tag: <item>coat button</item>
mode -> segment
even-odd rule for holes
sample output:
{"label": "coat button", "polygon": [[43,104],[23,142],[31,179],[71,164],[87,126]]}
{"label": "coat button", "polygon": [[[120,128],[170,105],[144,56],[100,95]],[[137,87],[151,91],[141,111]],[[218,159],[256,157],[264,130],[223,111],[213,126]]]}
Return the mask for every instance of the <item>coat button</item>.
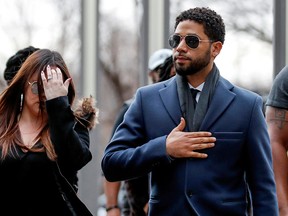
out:
{"label": "coat button", "polygon": [[188,196],[191,197],[193,196],[192,191],[188,191]]}

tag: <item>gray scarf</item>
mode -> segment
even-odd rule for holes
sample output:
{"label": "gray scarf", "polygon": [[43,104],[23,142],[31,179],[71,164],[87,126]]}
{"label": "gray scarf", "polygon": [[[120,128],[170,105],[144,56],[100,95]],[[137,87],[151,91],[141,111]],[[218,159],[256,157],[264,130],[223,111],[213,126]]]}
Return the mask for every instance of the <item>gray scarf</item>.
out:
{"label": "gray scarf", "polygon": [[214,93],[217,84],[220,76],[219,70],[214,63],[212,70],[207,77],[198,102],[195,111],[193,104],[194,102],[190,90],[187,79],[186,77],[176,74],[176,78],[178,95],[182,114],[185,119],[187,127],[189,131],[198,131],[206,113]]}

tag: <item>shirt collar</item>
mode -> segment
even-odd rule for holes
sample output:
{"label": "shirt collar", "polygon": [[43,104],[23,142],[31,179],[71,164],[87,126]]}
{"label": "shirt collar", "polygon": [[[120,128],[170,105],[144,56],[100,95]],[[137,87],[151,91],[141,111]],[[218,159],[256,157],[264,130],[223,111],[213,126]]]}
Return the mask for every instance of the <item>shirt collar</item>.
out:
{"label": "shirt collar", "polygon": [[203,82],[203,83],[196,87],[193,87],[189,82],[188,84],[190,88],[196,89],[200,91],[201,92],[204,86],[205,82]]}

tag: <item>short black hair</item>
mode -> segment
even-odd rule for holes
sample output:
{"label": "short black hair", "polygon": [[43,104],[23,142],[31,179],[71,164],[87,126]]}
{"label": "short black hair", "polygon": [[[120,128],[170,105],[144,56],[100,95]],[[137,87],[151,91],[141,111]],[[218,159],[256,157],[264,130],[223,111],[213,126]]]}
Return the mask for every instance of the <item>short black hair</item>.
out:
{"label": "short black hair", "polygon": [[8,59],[6,63],[6,67],[4,71],[4,79],[6,80],[7,84],[9,84],[16,74],[22,65],[23,63],[27,58],[29,56],[34,52],[40,49],[32,46],[29,46],[25,48],[18,51],[12,56]]}
{"label": "short black hair", "polygon": [[180,14],[177,18],[176,16],[176,21],[174,29],[175,30],[180,22],[188,20],[194,21],[198,23],[203,25],[204,29],[204,32],[209,38],[210,39],[214,41],[220,41],[223,45],[225,38],[225,25],[223,21],[222,17],[213,10],[207,7],[195,7],[197,8],[192,8],[182,12]]}

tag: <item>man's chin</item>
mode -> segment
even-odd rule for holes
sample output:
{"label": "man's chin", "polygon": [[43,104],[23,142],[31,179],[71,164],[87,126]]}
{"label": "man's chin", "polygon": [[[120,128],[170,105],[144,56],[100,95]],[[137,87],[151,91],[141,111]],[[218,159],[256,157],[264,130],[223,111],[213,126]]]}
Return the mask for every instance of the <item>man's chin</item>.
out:
{"label": "man's chin", "polygon": [[194,74],[193,71],[183,70],[179,70],[177,71],[176,69],[176,73],[181,76],[185,76]]}
{"label": "man's chin", "polygon": [[199,72],[200,70],[195,69],[197,68],[187,68],[180,67],[176,68],[176,73],[181,76],[193,75]]}
{"label": "man's chin", "polygon": [[176,68],[174,69],[176,69],[176,73],[181,76],[186,76],[187,74],[187,68],[185,68],[185,67],[178,64]]}

